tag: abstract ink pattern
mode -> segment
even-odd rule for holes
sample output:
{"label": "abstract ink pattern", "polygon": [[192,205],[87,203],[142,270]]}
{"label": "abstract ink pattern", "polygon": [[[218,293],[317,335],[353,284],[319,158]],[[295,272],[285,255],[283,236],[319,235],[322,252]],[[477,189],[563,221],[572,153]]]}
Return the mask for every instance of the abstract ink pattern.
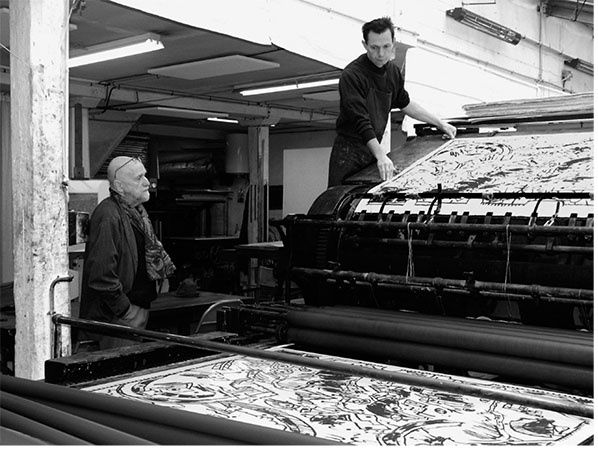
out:
{"label": "abstract ink pattern", "polygon": [[[391,445],[443,445],[468,444],[501,445],[524,444],[529,445],[578,444],[592,435],[592,420],[536,408],[363,377],[330,372],[302,366],[238,356],[230,356],[198,362],[194,364],[87,388],[87,390],[185,410],[329,439],[339,443]],[[591,399],[576,396],[453,376],[299,351],[280,347],[271,349],[306,356],[408,373],[417,376],[428,376],[452,381],[482,384],[498,389],[548,397],[567,402],[591,404]]]}
{"label": "abstract ink pattern", "polygon": [[427,156],[418,161],[390,180],[377,186],[374,193],[389,189],[394,191],[415,193],[436,190],[439,182],[444,191],[475,192],[491,193],[496,192],[593,192],[592,164],[593,138],[591,133],[566,133],[554,135],[494,136],[490,139],[482,138],[455,139],[448,142]]}
{"label": "abstract ink pattern", "polygon": [[[389,191],[413,194],[436,191],[440,183],[443,192],[472,192],[490,195],[497,193],[593,192],[593,137],[591,133],[564,133],[549,135],[500,135],[489,138],[478,138],[456,139],[449,141],[433,152],[419,160],[389,180],[374,187],[369,193],[378,194]],[[552,216],[556,213],[568,217],[572,212],[581,217],[593,212],[593,200],[582,199],[548,200],[538,205],[537,200],[520,198],[506,200],[454,199],[444,199],[440,213],[496,214],[502,215],[508,212],[515,216],[529,216],[534,210],[541,216]],[[397,213],[427,211],[431,200],[390,200],[384,211],[393,210]],[[378,200],[362,200],[356,211],[379,212],[381,204]]]}

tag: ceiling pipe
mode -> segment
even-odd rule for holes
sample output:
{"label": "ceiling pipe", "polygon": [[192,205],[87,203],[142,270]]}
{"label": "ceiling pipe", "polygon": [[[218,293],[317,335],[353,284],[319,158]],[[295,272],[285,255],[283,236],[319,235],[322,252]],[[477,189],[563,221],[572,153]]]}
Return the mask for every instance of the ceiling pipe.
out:
{"label": "ceiling pipe", "polygon": [[155,106],[164,106],[227,113],[232,117],[236,115],[247,117],[277,117],[287,120],[316,121],[325,121],[336,120],[336,113],[317,112],[309,110],[287,108],[274,105],[265,105],[248,102],[242,102],[205,96],[196,97],[173,91],[154,89],[146,89],[142,90],[127,86],[106,86],[97,82],[70,78],[70,94],[76,96],[91,97],[101,99],[105,98],[106,88],[112,88],[111,101],[127,103],[121,107],[130,107],[137,104],[149,104]]}

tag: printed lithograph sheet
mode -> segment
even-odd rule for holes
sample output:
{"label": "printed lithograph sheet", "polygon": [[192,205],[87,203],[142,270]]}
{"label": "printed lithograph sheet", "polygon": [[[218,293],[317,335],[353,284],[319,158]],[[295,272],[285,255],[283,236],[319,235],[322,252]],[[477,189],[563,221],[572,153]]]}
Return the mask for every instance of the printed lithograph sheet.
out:
{"label": "printed lithograph sheet", "polygon": [[[592,435],[593,423],[590,419],[508,403],[363,377],[347,375],[279,362],[238,356],[229,356],[224,358],[204,360],[197,363],[86,388],[86,390],[268,427],[329,439],[339,443],[389,445],[528,445],[579,444]],[[449,381],[490,385],[497,389],[547,397],[567,402],[593,404],[589,398],[416,370],[293,350],[284,346],[271,349],[311,357],[324,358],[346,363],[404,372],[416,376],[430,376]]]}
{"label": "printed lithograph sheet", "polygon": [[[498,135],[490,137],[458,138],[448,141],[438,149],[414,163],[388,181],[382,183],[369,191],[374,194],[386,191],[406,192],[412,194],[437,190],[440,183],[444,192],[475,192],[487,194],[520,192],[531,193],[560,192],[593,192],[593,133],[588,132],[530,135]],[[537,204],[537,200],[518,199],[506,201],[444,200],[447,214],[453,211],[485,214],[490,211],[502,213],[510,212],[514,215],[529,215]],[[560,202],[558,209],[547,202],[541,205],[545,210],[538,210],[539,214],[552,216],[556,209],[563,217],[573,213],[583,216],[592,212],[593,200],[568,200]],[[430,201],[422,201],[418,207],[417,200],[409,200],[409,204],[400,209],[417,213],[420,208],[425,210]],[[357,210],[379,212],[380,202],[363,200]],[[395,205],[388,205],[397,212]]]}

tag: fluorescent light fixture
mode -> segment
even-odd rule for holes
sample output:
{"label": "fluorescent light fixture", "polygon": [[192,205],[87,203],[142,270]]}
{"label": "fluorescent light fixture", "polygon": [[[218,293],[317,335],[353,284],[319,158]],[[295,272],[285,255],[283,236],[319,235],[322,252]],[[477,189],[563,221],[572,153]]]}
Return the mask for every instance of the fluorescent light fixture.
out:
{"label": "fluorescent light fixture", "polygon": [[227,117],[228,113],[221,113],[217,112],[180,108],[176,108],[165,106],[149,106],[145,107],[126,109],[125,112],[130,113],[137,113],[150,115],[165,116],[193,119],[211,117]]}
{"label": "fluorescent light fixture", "polygon": [[238,124],[239,122],[238,120],[232,119],[223,118],[217,117],[208,117],[207,120],[210,121],[227,123],[231,123]]}
{"label": "fluorescent light fixture", "polygon": [[504,41],[514,45],[517,45],[522,38],[521,34],[515,31],[461,7],[457,7],[446,11],[446,15],[456,20],[465,25]]}
{"label": "fluorescent light fixture", "polygon": [[241,90],[239,93],[244,96],[259,95],[271,93],[280,92],[299,89],[305,89],[326,86],[334,85],[338,84],[339,80],[338,78],[333,79],[309,82],[305,82],[281,85],[260,88]]}
{"label": "fluorescent light fixture", "polygon": [[564,61],[564,64],[580,71],[589,75],[593,76],[593,64],[589,62],[582,60],[578,58],[573,58]]}
{"label": "fluorescent light fixture", "polygon": [[96,63],[144,53],[159,50],[164,48],[159,36],[152,33],[148,33],[141,35],[127,38],[91,46],[84,50],[77,50],[72,52],[68,64],[70,68]]}

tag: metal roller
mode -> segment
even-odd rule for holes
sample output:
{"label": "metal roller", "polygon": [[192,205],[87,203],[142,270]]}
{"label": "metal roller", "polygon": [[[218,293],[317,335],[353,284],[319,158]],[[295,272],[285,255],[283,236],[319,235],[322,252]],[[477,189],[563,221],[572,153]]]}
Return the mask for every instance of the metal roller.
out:
{"label": "metal roller", "polygon": [[324,307],[312,310],[318,310],[322,313],[337,316],[359,317],[365,320],[380,320],[394,322],[395,316],[404,317],[410,322],[431,326],[441,325],[448,328],[462,329],[464,325],[473,329],[478,329],[482,332],[504,335],[521,335],[522,329],[525,329],[525,335],[529,338],[538,338],[555,342],[564,342],[585,347],[593,352],[593,334],[588,332],[575,331],[536,326],[525,326],[513,323],[453,317],[429,315],[407,312],[346,306],[335,306],[333,307]]}
{"label": "metal roller", "polygon": [[[194,435],[193,444],[199,444],[219,441],[229,445],[245,443],[262,445],[275,443],[289,445],[326,445],[335,443],[329,440],[225,419],[166,407],[157,407],[152,404],[108,396],[56,385],[33,381],[2,375],[0,379],[0,388],[2,396],[2,408],[7,393],[17,396],[19,401],[28,402],[42,402],[46,404],[56,404],[55,414],[65,413],[73,418],[71,425],[76,426],[77,420],[86,421],[69,412],[78,413],[87,410],[90,426],[96,426],[95,441],[101,440],[103,436],[102,429],[108,428],[110,423],[122,421],[118,428],[112,428],[113,435],[127,433],[132,444],[147,444],[138,435],[142,433],[148,436],[156,436],[155,429],[162,429],[158,440],[150,441],[162,444],[181,444],[177,437],[182,435],[181,430],[189,437]],[[105,438],[103,444],[115,444],[113,439]],[[119,444],[128,444],[123,438]],[[128,428],[125,423],[135,423]],[[70,413],[63,412],[62,407]],[[98,422],[106,422],[104,426]],[[134,438],[138,443],[133,443]]]}
{"label": "metal roller", "polygon": [[362,356],[381,358],[386,360],[391,359],[405,360],[422,364],[434,364],[473,371],[477,371],[511,377],[537,383],[548,383],[586,390],[593,390],[593,370],[587,367],[568,365],[471,351],[438,347],[416,343],[408,343],[329,332],[300,328],[288,328],[288,339],[296,344],[303,345],[320,350],[340,352],[357,356]]}
{"label": "metal roller", "polygon": [[526,331],[527,326],[519,326],[506,333],[499,328],[494,328],[493,323],[487,322],[485,327],[470,326],[469,320],[463,320],[455,326],[447,324],[442,318],[436,317],[428,322],[418,322],[414,314],[392,313],[393,321],[364,320],[359,315],[349,316],[336,316],[313,310],[303,312],[295,311],[288,313],[287,319],[291,327],[299,327],[360,336],[441,346],[496,354],[507,355],[553,362],[589,366],[593,366],[593,350],[591,346],[556,340],[533,337]]}

